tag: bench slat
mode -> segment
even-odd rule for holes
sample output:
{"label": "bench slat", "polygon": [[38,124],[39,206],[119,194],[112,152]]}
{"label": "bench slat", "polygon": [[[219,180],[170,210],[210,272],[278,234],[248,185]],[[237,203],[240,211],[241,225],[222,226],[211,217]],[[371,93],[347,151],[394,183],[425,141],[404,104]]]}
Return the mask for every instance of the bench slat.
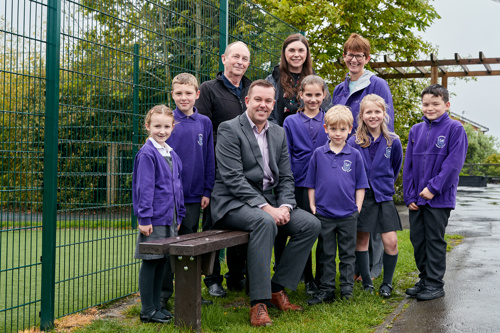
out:
{"label": "bench slat", "polygon": [[184,241],[180,243],[171,244],[169,251],[171,255],[191,256],[195,256],[206,253],[225,248],[248,243],[249,239],[249,232],[243,231],[228,231],[228,232]]}
{"label": "bench slat", "polygon": [[199,238],[205,239],[206,237],[210,237],[215,235],[227,233],[232,231],[226,230],[209,230],[204,232],[188,234],[179,236],[166,238],[145,242],[139,243],[139,253],[144,254],[164,254],[169,253],[170,246],[175,243],[187,241]]}

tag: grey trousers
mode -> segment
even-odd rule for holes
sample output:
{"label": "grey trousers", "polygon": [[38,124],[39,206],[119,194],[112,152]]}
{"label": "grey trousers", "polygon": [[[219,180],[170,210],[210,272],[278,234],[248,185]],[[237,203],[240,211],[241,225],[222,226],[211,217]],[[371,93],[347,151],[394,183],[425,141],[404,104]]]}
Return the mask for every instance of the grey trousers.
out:
{"label": "grey trousers", "polygon": [[248,244],[247,259],[248,274],[250,291],[250,300],[271,299],[271,259],[274,242],[278,229],[291,237],[283,253],[272,280],[276,283],[295,291],[310,252],[320,232],[321,228],[319,220],[311,214],[297,208],[292,211],[289,222],[285,225],[277,227],[276,223],[270,215],[259,208],[245,205],[239,208],[229,211],[220,222],[228,229],[250,231],[250,239]]}
{"label": "grey trousers", "polygon": [[336,266],[337,245],[339,254],[340,290],[342,294],[352,292],[354,284],[355,250],[356,244],[357,219],[359,215],[357,211],[350,216],[340,219],[335,219],[322,216],[318,214],[316,215],[319,219],[322,225],[317,247],[317,261],[321,274],[319,286],[321,290],[331,294],[335,292]]}
{"label": "grey trousers", "polygon": [[452,208],[432,208],[427,205],[420,206],[418,211],[409,210],[410,234],[410,239],[414,248],[414,254],[416,265],[419,271],[419,276],[426,286],[430,286],[438,288],[441,288],[445,285],[443,280],[446,269],[446,255],[447,243],[444,238],[446,228],[450,214]]}
{"label": "grey trousers", "polygon": [[185,203],[186,214],[181,224],[178,234],[181,235],[195,233],[198,231],[200,217],[201,203]]}

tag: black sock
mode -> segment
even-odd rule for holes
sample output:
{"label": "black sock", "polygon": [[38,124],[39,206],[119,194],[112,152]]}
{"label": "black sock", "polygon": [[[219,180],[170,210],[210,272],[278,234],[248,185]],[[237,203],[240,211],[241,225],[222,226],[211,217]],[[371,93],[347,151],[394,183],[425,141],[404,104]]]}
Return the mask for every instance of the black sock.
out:
{"label": "black sock", "polygon": [[384,252],[383,257],[383,268],[384,270],[383,283],[392,285],[392,281],[398,258],[398,252],[394,255],[390,255]]}
{"label": "black sock", "polygon": [[262,300],[254,300],[250,302],[251,307],[252,307],[259,303],[264,303],[264,304],[269,300],[260,299]]}
{"label": "black sock", "polygon": [[281,292],[279,291],[284,290],[284,287],[278,284],[271,281],[271,291],[272,293]]}
{"label": "black sock", "polygon": [[368,251],[355,251],[356,261],[357,266],[363,280],[363,284],[364,288],[371,286],[373,286],[370,273],[369,264],[369,255]]}
{"label": "black sock", "polygon": [[155,274],[153,284],[154,282],[153,291],[153,303],[155,307],[156,310],[160,310],[162,308],[161,303],[161,292],[163,284],[164,274],[165,276],[164,272],[166,267],[165,262],[166,264],[166,259],[164,258],[162,259],[158,259],[158,263],[155,270]]}

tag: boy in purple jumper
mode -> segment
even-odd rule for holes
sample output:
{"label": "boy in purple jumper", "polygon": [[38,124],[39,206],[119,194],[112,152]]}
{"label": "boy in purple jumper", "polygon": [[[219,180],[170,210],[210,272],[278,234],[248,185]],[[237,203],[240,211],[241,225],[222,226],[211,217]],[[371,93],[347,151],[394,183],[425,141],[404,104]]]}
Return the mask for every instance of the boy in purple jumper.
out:
{"label": "boy in purple jumper", "polygon": [[[199,96],[198,83],[195,77],[188,73],[181,73],[172,79],[172,96],[176,106],[174,117],[176,126],[167,142],[177,153],[182,162],[182,178],[184,198],[186,213],[179,230],[179,235],[194,233],[198,230],[200,215],[200,211],[208,207],[215,180],[215,164],[212,123],[208,117],[200,114],[194,106],[195,102]],[[170,297],[169,292],[170,287],[164,286],[162,292],[164,301]],[[202,299],[203,304],[212,303]]]}
{"label": "boy in purple jumper", "polygon": [[468,142],[465,131],[461,123],[450,118],[447,112],[450,106],[448,90],[441,85],[435,84],[424,89],[421,95],[422,99],[423,122],[415,125],[410,130],[403,175],[404,196],[405,204],[409,207],[410,229],[410,239],[414,248],[414,255],[420,279],[413,287],[406,290],[406,294],[420,301],[436,299],[445,295],[443,278],[446,270],[446,252],[447,244],[444,238],[445,231],[451,211],[455,206],[459,175],[466,157]]}
{"label": "boy in purple jumper", "polygon": [[348,299],[352,298],[354,276],[357,219],[363,203],[365,188],[369,187],[361,154],[357,150],[346,144],[346,140],[353,127],[353,117],[351,112],[346,106],[336,105],[329,110],[324,117],[325,123],[324,128],[330,139],[325,145],[316,149],[311,158],[308,169],[305,186],[309,188],[308,192],[312,213],[321,221],[322,227],[318,240],[316,257],[320,278],[319,291],[312,299],[307,300],[310,305],[335,301],[336,258],[337,244],[339,249],[340,290],[342,298]]}

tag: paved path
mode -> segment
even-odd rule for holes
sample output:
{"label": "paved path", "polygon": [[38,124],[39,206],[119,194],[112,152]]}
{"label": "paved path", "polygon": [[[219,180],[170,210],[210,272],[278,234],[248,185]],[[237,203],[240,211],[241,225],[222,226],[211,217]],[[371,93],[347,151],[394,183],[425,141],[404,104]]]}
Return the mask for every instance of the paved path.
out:
{"label": "paved path", "polygon": [[459,234],[465,236],[463,242],[452,250],[447,257],[447,271],[444,279],[446,296],[432,301],[422,302],[407,298],[404,302],[408,302],[409,307],[397,316],[391,326],[378,328],[376,332],[403,333],[436,332],[440,333],[449,332],[500,332],[500,185],[488,185],[488,188],[470,188],[460,187],[457,202],[457,209],[452,212],[446,232],[450,234]]}

